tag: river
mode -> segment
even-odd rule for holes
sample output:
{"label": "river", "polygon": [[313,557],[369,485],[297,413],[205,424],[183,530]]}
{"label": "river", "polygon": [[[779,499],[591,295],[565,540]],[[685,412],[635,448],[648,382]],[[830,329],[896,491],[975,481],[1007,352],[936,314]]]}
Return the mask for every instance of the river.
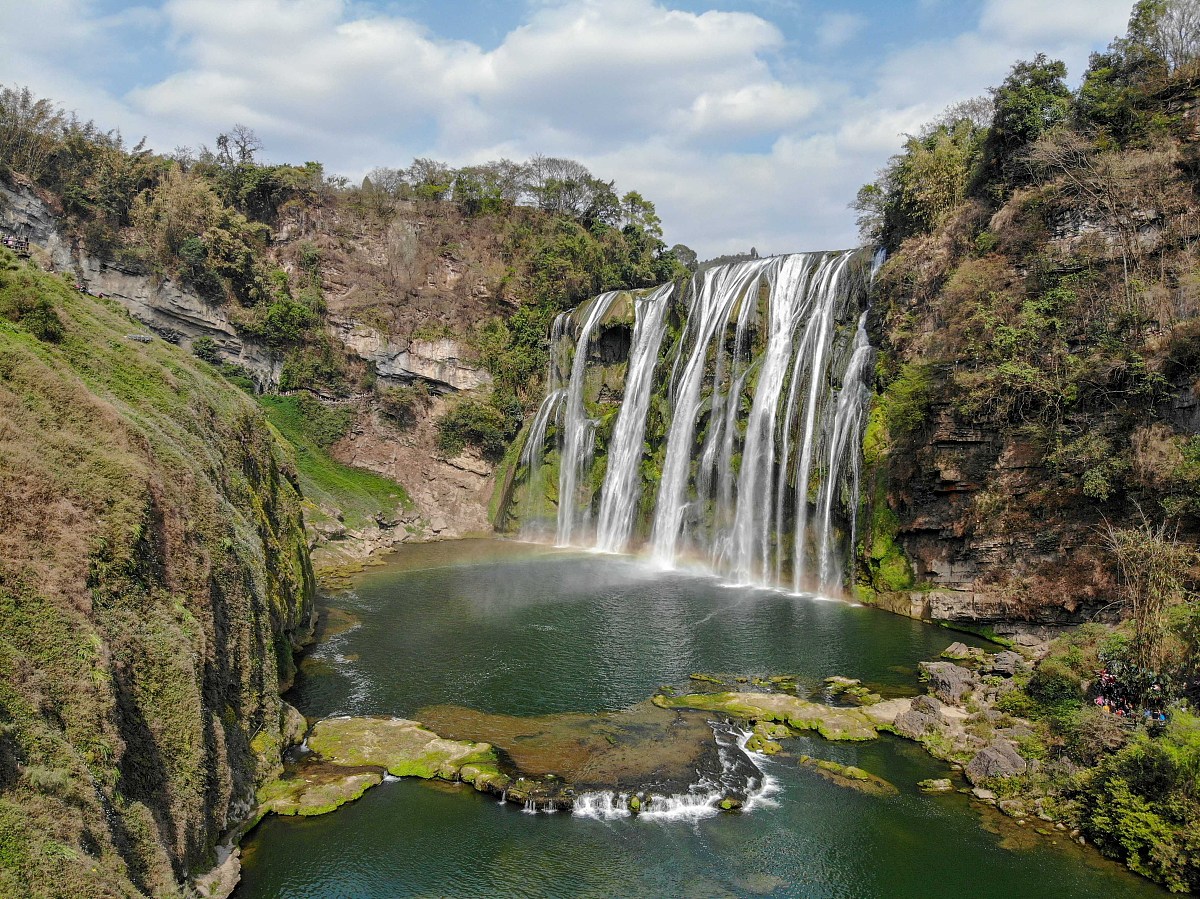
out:
{"label": "river", "polygon": [[[268,818],[243,842],[243,878],[234,899],[424,896],[919,897],[1051,897],[1058,898],[1164,896],[1159,889],[1056,834],[1040,836],[971,804],[963,794],[925,795],[914,786],[921,779],[947,776],[948,769],[915,744],[886,735],[871,743],[829,743],[814,735],[791,740],[786,757],[757,757],[771,788],[750,812],[669,820],[632,817],[600,821],[566,812],[531,814],[460,785],[410,780],[388,781],[335,813],[308,819]],[[691,672],[792,676],[814,689],[831,674],[857,678],[886,696],[917,692],[916,666],[964,635],[853,604],[728,585],[698,574],[657,571],[627,558],[493,541],[459,541],[408,547],[357,577],[352,589],[327,598],[330,628],[306,657],[289,700],[310,718],[339,714],[416,716],[425,707],[448,704],[519,716],[612,712],[643,702],[663,684],[685,686]],[[836,785],[795,764],[801,753],[859,766],[897,785],[899,795],[873,796]]]}

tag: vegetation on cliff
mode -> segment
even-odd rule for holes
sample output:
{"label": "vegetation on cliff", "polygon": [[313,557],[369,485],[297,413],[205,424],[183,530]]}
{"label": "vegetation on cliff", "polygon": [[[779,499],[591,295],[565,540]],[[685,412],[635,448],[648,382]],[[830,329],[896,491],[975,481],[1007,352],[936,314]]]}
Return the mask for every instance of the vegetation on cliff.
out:
{"label": "vegetation on cliff", "polygon": [[1174,6],[1140,3],[1127,36],[1095,56],[1078,92],[1066,89],[1062,64],[1042,57],[1017,65],[988,102],[961,104],[915,137],[858,199],[865,234],[891,252],[876,282],[875,315],[882,351],[877,373],[880,393],[868,439],[868,463],[893,486],[883,493],[899,518],[899,538],[914,560],[918,583],[955,585],[919,545],[921,532],[941,532],[954,562],[972,571],[963,582],[1007,596],[1047,597],[1048,605],[1095,608],[1118,597],[1117,565],[1097,530],[1130,531],[1143,523],[1190,540],[1200,533],[1195,497],[1197,327],[1195,239],[1200,235],[1200,202],[1196,195],[1198,85],[1195,64],[1156,48],[1154,21]]}
{"label": "vegetation on cliff", "polygon": [[186,285],[226,310],[241,336],[262,346],[280,363],[276,387],[285,391],[304,389],[327,395],[367,394],[377,402],[398,385],[378,379],[372,365],[339,342],[328,327],[331,313],[363,323],[395,342],[450,337],[494,377],[494,387],[446,428],[492,457],[517,432],[521,410],[537,396],[547,360],[547,336],[552,316],[603,290],[649,286],[679,277],[695,254],[683,246],[668,251],[653,203],[634,190],[623,194],[573,160],[539,156],[523,163],[504,160],[456,169],[434,160],[418,159],[406,168],[378,168],[358,186],[325,173],[321,164],[269,165],[256,161],[262,147],[254,133],[240,125],[217,137],[215,148],[182,148],[163,156],[76,118],[24,88],[0,89],[0,177],[21,176],[38,186],[92,255]]}
{"label": "vegetation on cliff", "polygon": [[293,677],[292,653],[308,633],[313,589],[295,472],[274,442],[255,403],[195,358],[145,333],[124,311],[0,250],[0,596],[0,892],[7,896],[176,895],[178,881],[211,863],[215,839],[245,812],[258,782],[277,771],[284,711],[278,692]]}
{"label": "vegetation on cliff", "polygon": [[[1196,190],[1200,159],[1200,23],[1193,0],[1143,0],[1135,5],[1127,35],[1093,56],[1078,91],[1067,88],[1065,66],[1043,56],[1016,65],[990,98],[958,105],[910,139],[858,201],[864,236],[890,252],[876,282],[874,314],[881,350],[866,456],[867,512],[858,573],[863,595],[917,588],[939,595],[946,616],[1067,623],[1093,617],[1120,624],[1059,643],[1024,686],[1003,702],[1042,723],[1037,750],[1045,764],[1033,778],[1065,805],[1063,813],[1103,850],[1173,889],[1197,889],[1197,721],[1187,710],[1200,700],[1198,572],[1197,431],[1200,198]],[[1097,708],[1102,672],[1119,680],[1125,712],[1175,710],[1162,732],[1127,729]]]}

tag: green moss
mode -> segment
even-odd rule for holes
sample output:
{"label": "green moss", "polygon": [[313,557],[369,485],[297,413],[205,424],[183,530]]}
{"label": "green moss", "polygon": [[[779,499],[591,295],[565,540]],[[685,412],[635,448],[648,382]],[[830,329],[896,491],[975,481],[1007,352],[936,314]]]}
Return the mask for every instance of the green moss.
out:
{"label": "green moss", "polygon": [[291,449],[300,487],[305,497],[317,506],[341,512],[348,527],[360,528],[371,523],[378,514],[390,518],[398,507],[406,507],[412,504],[404,488],[396,482],[371,472],[339,463],[330,456],[328,449],[344,432],[349,423],[348,415],[339,410],[329,410],[310,397],[280,396],[260,396],[259,400],[278,436]]}
{"label": "green moss", "polygon": [[316,816],[331,812],[347,803],[358,799],[370,788],[382,782],[382,775],[377,772],[361,772],[351,774],[308,766],[308,770],[302,770],[290,778],[272,781],[261,787],[257,793],[258,801],[265,811],[284,816]]}
{"label": "green moss", "polygon": [[458,779],[462,765],[469,764],[480,770],[497,765],[494,751],[489,744],[444,740],[415,722],[396,718],[333,718],[316,722],[308,738],[308,747],[327,764],[352,767],[372,766],[384,768],[394,776],[403,777]]}
{"label": "green moss", "polygon": [[[252,783],[263,769],[255,751],[278,745],[279,687],[290,676],[291,650],[303,640],[314,591],[295,477],[253,402],[200,361],[162,340],[130,341],[125,335],[143,332],[117,304],[91,297],[29,267],[0,265],[0,289],[33,292],[51,305],[63,331],[56,341],[43,340],[19,322],[0,316],[0,453],[4,459],[5,489],[28,500],[7,506],[5,558],[0,565],[0,703],[7,719],[0,727],[0,767],[14,749],[43,790],[5,793],[24,820],[46,838],[29,841],[25,856],[6,855],[21,882],[47,894],[46,884],[59,884],[64,895],[175,894],[175,871],[204,863],[218,834],[209,832],[212,801],[224,782]],[[226,659],[219,671],[209,663],[214,652]],[[88,789],[50,787],[61,781]]]}
{"label": "green moss", "polygon": [[838,708],[808,701],[784,694],[719,692],[670,696],[658,693],[651,700],[661,708],[684,708],[723,713],[750,721],[781,722],[798,731],[815,730],[826,739],[841,741],[859,741],[876,739],[877,733],[875,725],[863,712],[852,708]]}

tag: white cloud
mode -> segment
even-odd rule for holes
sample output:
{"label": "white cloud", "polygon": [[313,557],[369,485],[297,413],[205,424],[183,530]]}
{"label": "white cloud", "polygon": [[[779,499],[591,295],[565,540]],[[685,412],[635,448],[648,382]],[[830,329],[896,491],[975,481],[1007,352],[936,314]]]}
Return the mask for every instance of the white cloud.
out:
{"label": "white cloud", "polygon": [[[836,49],[877,24],[859,15],[837,12],[815,19],[814,41],[790,41],[771,19],[798,21],[805,5],[773,0],[755,3],[760,14],[672,9],[669,0],[542,0],[528,3],[526,19],[489,49],[438,35],[412,19],[352,0],[169,0],[107,18],[91,0],[45,0],[38,18],[64,23],[53,35],[12,0],[0,0],[0,83],[26,83],[130,134],[147,132],[158,149],[206,141],[238,121],[258,130],[272,159],[321,159],[329,170],[356,178],[375,165],[403,165],[416,155],[434,155],[456,164],[542,153],[573,156],[622,189],[637,189],[657,203],[670,241],[688,242],[705,255],[756,246],[763,253],[850,244],[855,239],[848,201],[913,131],[947,105],[999,83],[1013,62],[1042,50],[1067,60],[1077,77],[1088,52],[1123,30],[1130,0],[983,0],[975,27],[945,41],[902,44],[871,59],[830,67]],[[164,68],[121,94],[106,93],[95,74],[152,49]],[[126,36],[132,31],[155,46],[140,49]],[[821,46],[821,67],[805,54]],[[947,0],[912,0],[922,8]]]}
{"label": "white cloud", "polygon": [[1125,31],[1132,5],[1131,0],[987,0],[981,19],[981,31],[1002,40],[1048,45],[1053,43],[1087,41],[1103,45]]}
{"label": "white cloud", "polygon": [[823,17],[817,29],[818,40],[823,48],[832,49],[843,46],[866,28],[868,21],[864,16],[847,13],[833,13]]}

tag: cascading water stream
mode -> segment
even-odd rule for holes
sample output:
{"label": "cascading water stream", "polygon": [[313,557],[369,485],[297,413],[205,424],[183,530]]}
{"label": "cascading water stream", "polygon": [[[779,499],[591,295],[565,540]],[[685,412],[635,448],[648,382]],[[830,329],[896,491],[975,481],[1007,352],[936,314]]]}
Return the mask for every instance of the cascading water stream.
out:
{"label": "cascading water stream", "polygon": [[770,563],[769,541],[772,477],[775,467],[776,418],[779,408],[779,398],[791,353],[793,335],[796,323],[807,309],[808,295],[798,287],[808,273],[809,261],[807,257],[783,257],[776,275],[775,287],[770,296],[770,335],[747,425],[737,490],[738,499],[733,528],[734,554],[730,573],[740,581],[767,582],[767,567]]}
{"label": "cascading water stream", "polygon": [[[545,401],[532,421],[522,456],[526,502],[550,485],[537,484],[549,421],[557,420],[559,460],[557,542],[620,552],[636,545],[642,494],[655,495],[646,548],[657,563],[672,568],[684,557],[706,562],[713,571],[738,582],[830,591],[839,588],[846,534],[853,545],[860,470],[859,449],[869,398],[870,351],[862,312],[871,270],[867,257],[853,251],[775,257],[705,269],[681,292],[670,286],[632,296],[632,318],[605,318],[618,294],[603,294],[556,325],[551,378]],[[609,331],[633,323],[626,365],[611,350],[621,343]],[[589,379],[589,350],[599,328],[605,336],[593,364],[604,369]],[[599,433],[605,456],[593,462],[599,421],[611,422]],[[595,483],[603,471],[602,485],[594,497],[582,485]]]}
{"label": "cascading water stream", "polygon": [[559,478],[557,528],[557,543],[561,546],[570,545],[577,526],[577,494],[580,477],[591,462],[594,443],[595,421],[586,415],[583,400],[583,393],[591,335],[619,293],[609,292],[594,298],[581,327],[575,345],[570,379],[566,389],[559,420],[562,450]]}
{"label": "cascading water stream", "polygon": [[621,552],[628,548],[641,488],[639,479],[646,421],[653,385],[652,378],[665,330],[666,312],[675,287],[672,283],[659,288],[635,304],[635,324],[624,397],[609,446],[608,461],[597,523],[596,547],[605,552]]}
{"label": "cascading water stream", "polygon": [[[828,442],[824,474],[817,503],[819,514],[816,541],[819,548],[819,568],[820,587],[825,588],[840,586],[842,574],[840,554],[835,551],[833,516],[833,504],[840,482],[840,467],[843,460],[848,460],[851,468],[850,496],[856,499],[859,495],[861,471],[861,456],[850,448],[861,445],[866,416],[872,395],[864,377],[873,353],[866,329],[866,315],[865,311],[859,319],[851,355],[838,396],[831,437]],[[856,516],[850,515],[849,546],[854,547],[857,538]]]}
{"label": "cascading water stream", "polygon": [[[685,490],[689,473],[703,377],[708,348],[719,328],[724,328],[736,301],[756,279],[765,262],[733,266],[722,266],[702,272],[688,319],[688,330],[693,332],[691,352],[671,392],[673,412],[651,538],[654,559],[662,564],[675,565],[681,528],[687,501]],[[688,334],[686,330],[681,351],[687,348]]]}
{"label": "cascading water stream", "polygon": [[527,491],[521,536],[526,540],[540,539],[545,535],[537,529],[536,498],[544,493],[544,484],[542,471],[547,427],[551,419],[556,415],[565,394],[565,373],[571,365],[571,350],[566,341],[567,325],[570,319],[569,313],[561,313],[554,319],[551,335],[551,349],[547,382],[547,393],[530,426],[520,457],[520,463],[526,470]]}
{"label": "cascading water stream", "polygon": [[825,276],[817,279],[815,311],[806,330],[812,335],[813,358],[810,369],[808,398],[805,407],[803,434],[796,477],[793,567],[793,591],[798,592],[806,588],[807,546],[808,495],[816,435],[815,428],[819,404],[823,393],[826,356],[828,352],[833,321],[833,301],[837,295],[836,289],[851,254],[843,254],[825,271]]}

